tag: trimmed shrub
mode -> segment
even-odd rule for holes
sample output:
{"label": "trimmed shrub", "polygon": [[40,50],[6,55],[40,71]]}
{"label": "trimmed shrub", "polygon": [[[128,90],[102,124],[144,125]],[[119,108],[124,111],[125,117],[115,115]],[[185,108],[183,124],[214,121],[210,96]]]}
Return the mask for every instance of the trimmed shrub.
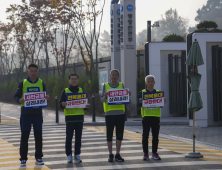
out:
{"label": "trimmed shrub", "polygon": [[173,34],[171,34],[163,38],[162,42],[185,42],[185,41],[184,37],[183,37],[179,35]]}

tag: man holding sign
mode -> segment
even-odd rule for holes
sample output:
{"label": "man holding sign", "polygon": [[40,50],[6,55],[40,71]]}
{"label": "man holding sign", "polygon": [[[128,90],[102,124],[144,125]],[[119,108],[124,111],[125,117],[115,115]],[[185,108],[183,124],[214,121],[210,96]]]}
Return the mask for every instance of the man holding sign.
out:
{"label": "man holding sign", "polygon": [[115,161],[122,162],[125,160],[120,156],[120,151],[121,145],[123,138],[125,119],[125,104],[129,104],[129,95],[131,95],[131,93],[128,89],[124,89],[124,87],[123,83],[119,82],[118,83],[119,75],[119,71],[115,69],[110,71],[110,77],[111,81],[110,83],[106,83],[104,84],[102,93],[101,100],[103,103],[104,113],[105,111],[106,128],[107,142],[109,153],[109,157],[108,161],[113,163],[114,157],[114,156],[112,152],[112,141],[114,126],[116,129],[116,150]]}
{"label": "man holding sign", "polygon": [[148,140],[150,131],[150,127],[152,131],[152,157],[150,158],[157,160],[161,160],[161,159],[157,152],[159,139],[158,141],[158,139],[160,127],[160,122],[161,112],[160,107],[164,106],[164,103],[167,101],[164,97],[163,93],[158,90],[154,89],[155,79],[154,75],[149,75],[145,77],[145,83],[147,88],[139,92],[138,97],[138,104],[141,108],[142,123],[143,125],[142,143],[144,155],[143,160],[149,160],[148,147]]}
{"label": "man holding sign", "polygon": [[21,104],[21,114],[20,121],[21,131],[20,152],[20,156],[21,166],[26,166],[27,157],[28,151],[28,141],[31,129],[31,125],[33,124],[34,133],[35,141],[35,147],[36,145],[35,152],[36,164],[41,165],[45,164],[42,160],[43,155],[42,150],[42,125],[43,121],[42,112],[42,107],[46,107],[47,106],[47,102],[50,98],[46,93],[46,89],[45,85],[42,80],[38,77],[38,66],[33,63],[28,66],[28,78],[19,83],[18,88],[14,97],[15,101],[20,104]]}
{"label": "man holding sign", "polygon": [[78,86],[79,80],[79,76],[73,73],[69,75],[68,79],[69,85],[70,83],[69,88],[67,88],[62,92],[61,97],[59,103],[60,103],[60,107],[64,109],[64,112],[66,124],[66,143],[65,147],[66,151],[66,154],[68,158],[67,163],[71,163],[73,162],[72,157],[72,140],[74,131],[75,129],[75,146],[74,157],[75,163],[83,162],[82,161],[80,157],[81,150],[81,140],[83,127],[84,117],[84,108],[89,108],[90,106],[88,103],[88,94],[84,92],[82,88]]}

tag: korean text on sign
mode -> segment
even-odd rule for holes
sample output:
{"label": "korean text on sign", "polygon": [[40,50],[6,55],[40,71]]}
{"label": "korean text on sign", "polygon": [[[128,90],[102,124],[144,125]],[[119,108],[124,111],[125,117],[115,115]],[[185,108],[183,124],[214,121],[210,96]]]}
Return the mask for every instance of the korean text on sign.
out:
{"label": "korean text on sign", "polygon": [[117,89],[113,90],[108,90],[108,105],[126,104],[129,104],[129,89]]}
{"label": "korean text on sign", "polygon": [[46,107],[47,107],[47,100],[45,99],[46,95],[46,92],[31,92],[29,93],[24,93],[24,98],[25,102],[24,103],[25,109],[41,108]]}
{"label": "korean text on sign", "polygon": [[164,106],[164,93],[163,91],[160,91],[156,92],[147,92],[143,93],[143,101],[142,106],[145,107],[149,107],[153,108],[160,107]]}
{"label": "korean text on sign", "polygon": [[66,104],[67,102],[66,108],[86,108],[86,106],[88,103],[88,94],[86,93],[67,93],[66,96]]}

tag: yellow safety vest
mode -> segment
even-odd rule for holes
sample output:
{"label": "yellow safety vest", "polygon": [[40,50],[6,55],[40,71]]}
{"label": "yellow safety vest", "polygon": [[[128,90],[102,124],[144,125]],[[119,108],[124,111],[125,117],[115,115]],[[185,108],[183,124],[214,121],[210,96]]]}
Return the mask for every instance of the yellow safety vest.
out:
{"label": "yellow safety vest", "polygon": [[[79,115],[84,115],[84,109],[82,108],[64,108],[64,116],[68,116]],[[70,91],[69,88],[66,88],[65,91],[65,93],[74,93]],[[82,87],[81,89],[79,86],[79,90],[78,93],[83,93]]]}
{"label": "yellow safety vest", "polygon": [[[121,110],[125,112],[125,106],[124,104],[118,105],[108,105],[107,99],[104,103],[103,101],[103,105],[104,111],[105,113],[109,111],[116,110]],[[123,89],[123,85],[120,81],[118,87],[114,88],[110,87],[109,83],[105,83],[105,92],[108,92],[109,89]]]}
{"label": "yellow safety vest", "polygon": [[[157,107],[157,109],[150,109],[145,107],[141,107],[141,116],[144,117],[148,116],[161,117],[161,112],[160,107]],[[143,93],[148,91],[145,90],[147,89],[143,89],[142,92],[142,96],[143,98]],[[155,91],[160,91],[158,90],[157,90]]]}
{"label": "yellow safety vest", "polygon": [[[24,100],[24,93],[33,92],[42,92],[43,90],[43,84],[41,79],[39,77],[38,80],[36,83],[32,83],[30,82],[26,79],[23,80],[23,89],[22,97]],[[21,106],[24,106],[24,103],[22,103]]]}

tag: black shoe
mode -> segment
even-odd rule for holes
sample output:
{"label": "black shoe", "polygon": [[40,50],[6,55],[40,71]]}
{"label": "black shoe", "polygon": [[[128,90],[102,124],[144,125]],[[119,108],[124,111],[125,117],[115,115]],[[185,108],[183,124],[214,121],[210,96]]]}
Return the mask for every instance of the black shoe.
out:
{"label": "black shoe", "polygon": [[109,154],[109,157],[108,162],[113,162],[114,155],[113,154]]}
{"label": "black shoe", "polygon": [[116,154],[115,157],[115,161],[120,162],[124,162],[124,159],[119,155],[121,154]]}

